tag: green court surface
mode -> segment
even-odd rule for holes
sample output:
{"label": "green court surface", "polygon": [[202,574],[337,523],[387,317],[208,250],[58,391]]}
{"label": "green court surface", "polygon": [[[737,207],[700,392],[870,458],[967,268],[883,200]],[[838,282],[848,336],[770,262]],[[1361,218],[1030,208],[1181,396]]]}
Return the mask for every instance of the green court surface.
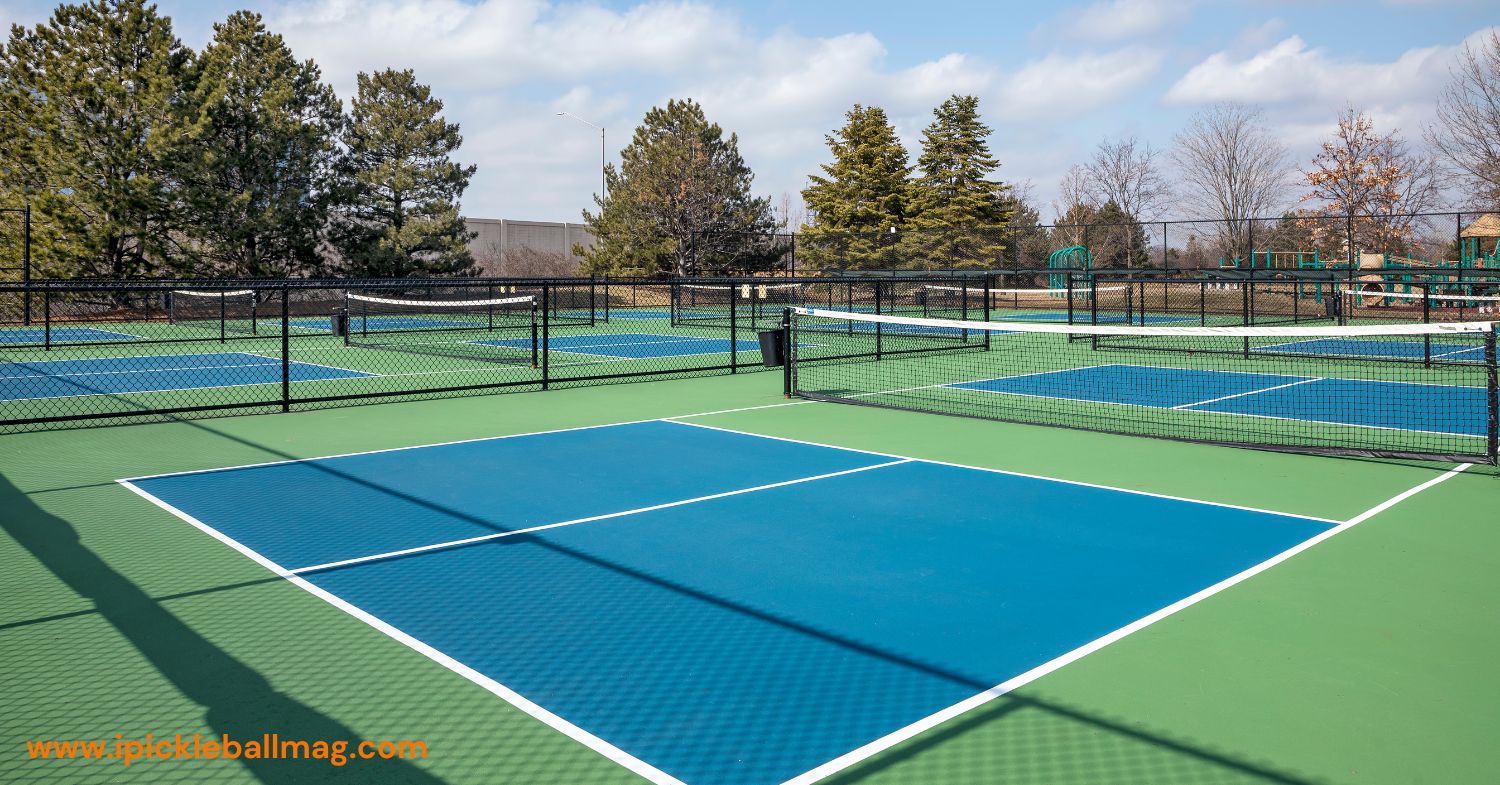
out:
{"label": "green court surface", "polygon": [[[120,478],[667,417],[752,433],[1358,523],[1285,560],[975,708],[828,774],[827,783],[1494,783],[1500,779],[1500,674],[1492,664],[1500,643],[1500,478],[1491,466],[1451,474],[1452,465],[1300,456],[782,399],[777,375],[762,373],[115,427],[0,435],[0,782],[565,783],[588,785],[642,781],[637,775],[443,666],[305,591],[127,490]],[[306,739],[424,739],[429,756],[416,762],[179,761],[28,760],[24,741],[202,733],[252,738],[270,730]],[[1383,508],[1392,499],[1439,478],[1444,479]]]}

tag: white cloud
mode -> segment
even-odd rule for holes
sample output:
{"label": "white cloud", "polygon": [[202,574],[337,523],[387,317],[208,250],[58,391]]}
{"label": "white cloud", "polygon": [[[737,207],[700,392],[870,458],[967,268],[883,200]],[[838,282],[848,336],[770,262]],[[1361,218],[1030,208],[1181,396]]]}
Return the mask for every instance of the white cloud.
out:
{"label": "white cloud", "polygon": [[1036,30],[1036,36],[1065,36],[1068,40],[1096,42],[1112,42],[1137,39],[1154,34],[1185,18],[1194,3],[1186,0],[1102,0],[1084,8],[1065,11]]}
{"label": "white cloud", "polygon": [[1040,119],[1061,111],[1078,115],[1122,99],[1157,72],[1163,60],[1162,52],[1142,47],[1130,47],[1106,53],[1071,52],[1053,54],[1028,64],[1006,79],[1001,94],[1000,113],[1007,119]]}
{"label": "white cloud", "polygon": [[1193,67],[1171,87],[1164,98],[1168,103],[1187,104],[1233,101],[1267,104],[1295,104],[1318,100],[1338,105],[1348,102],[1371,105],[1419,100],[1429,101],[1436,89],[1448,78],[1448,70],[1458,46],[1438,46],[1409,49],[1390,62],[1362,62],[1334,57],[1327,49],[1310,47],[1300,36],[1293,35],[1274,45],[1241,59],[1224,52],[1215,53]]}
{"label": "white cloud", "polygon": [[413,68],[423,77],[452,89],[496,88],[538,79],[575,79],[608,74],[622,68],[639,73],[670,73],[695,65],[721,62],[744,49],[737,20],[732,14],[695,2],[648,2],[620,12],[589,4],[553,5],[537,0],[485,0],[473,5],[455,0],[380,0],[371,4],[352,0],[310,0],[285,5],[267,21],[296,51],[313,55],[336,86],[352,84],[354,72],[389,67]]}

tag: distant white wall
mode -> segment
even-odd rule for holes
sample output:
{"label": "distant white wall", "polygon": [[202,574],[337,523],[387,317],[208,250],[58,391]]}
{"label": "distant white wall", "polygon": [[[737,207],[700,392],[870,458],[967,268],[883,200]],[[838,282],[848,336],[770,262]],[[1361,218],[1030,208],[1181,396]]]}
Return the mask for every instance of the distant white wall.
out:
{"label": "distant white wall", "polygon": [[485,275],[502,276],[539,276],[576,274],[581,260],[573,254],[574,243],[591,248],[595,240],[585,225],[574,223],[475,218],[465,218],[469,230],[477,235],[468,243],[470,250]]}

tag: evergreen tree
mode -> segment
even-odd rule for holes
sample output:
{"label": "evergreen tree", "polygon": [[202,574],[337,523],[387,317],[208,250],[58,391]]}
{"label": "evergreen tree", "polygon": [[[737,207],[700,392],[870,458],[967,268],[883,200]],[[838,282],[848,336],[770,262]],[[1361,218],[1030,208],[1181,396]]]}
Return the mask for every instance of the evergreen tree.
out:
{"label": "evergreen tree", "polygon": [[1008,218],[1008,236],[1011,253],[1008,258],[1015,266],[1026,267],[1044,266],[1052,249],[1048,231],[1041,224],[1040,211],[1026,198],[1010,189],[1002,198],[1003,208]]}
{"label": "evergreen tree", "polygon": [[30,30],[14,26],[0,64],[0,202],[12,207],[29,201],[34,211],[34,265],[43,275],[129,277],[155,273],[158,243],[170,233],[163,173],[165,142],[178,132],[170,109],[181,93],[183,71],[189,53],[173,35],[170,21],[141,0],[97,0],[86,4],[58,6],[49,21]]}
{"label": "evergreen tree", "polygon": [[1056,219],[1052,232],[1051,243],[1054,249],[1084,245],[1088,245],[1091,238],[1089,226],[1098,221],[1098,210],[1087,204],[1080,202],[1074,202]]}
{"label": "evergreen tree", "polygon": [[910,256],[926,256],[935,267],[989,267],[999,265],[1005,250],[1005,227],[1008,220],[1006,194],[1008,186],[988,178],[999,166],[999,161],[991,155],[986,138],[993,132],[979,118],[978,97],[954,95],[934,110],[934,120],[923,132],[921,153],[917,165],[920,173],[911,184],[908,199],[908,228],[915,231],[905,237]]}
{"label": "evergreen tree", "polygon": [[1143,225],[1111,199],[1099,209],[1094,220],[1097,225],[1089,229],[1089,244],[1096,267],[1143,267],[1149,263],[1148,244]]}
{"label": "evergreen tree", "polygon": [[472,237],[458,211],[458,202],[476,168],[455,163],[449,157],[462,143],[459,126],[444,121],[442,101],[432,97],[429,87],[416,82],[412,71],[385,70],[358,76],[358,91],[344,139],[347,151],[341,162],[341,203],[335,221],[334,240],[342,255],[344,268],[352,275],[371,277],[471,274],[476,264],[466,244]]}
{"label": "evergreen tree", "polygon": [[743,267],[748,262],[743,250],[760,244],[744,242],[747,235],[764,235],[775,229],[769,198],[755,198],[751,192],[753,174],[739,153],[737,135],[724,136],[721,126],[708,122],[700,105],[689,98],[650,109],[621,155],[621,165],[606,167],[608,197],[595,197],[600,211],[582,214],[596,241],[591,249],[576,249],[584,258],[584,272],[634,275],[693,274],[703,260]]}
{"label": "evergreen tree", "polygon": [[847,114],[844,127],[825,138],[835,160],[820,167],[826,176],[810,175],[811,185],[801,193],[813,215],[813,222],[802,230],[804,255],[810,263],[846,269],[880,265],[882,259],[893,255],[889,234],[907,227],[910,168],[907,155],[883,109],[856,104]]}
{"label": "evergreen tree", "polygon": [[214,26],[214,38],[197,58],[192,70],[193,88],[184,103],[185,129],[172,154],[182,223],[178,266],[186,273],[256,277],[280,277],[313,274],[322,269],[319,247],[328,220],[329,178],[335,154],[334,139],[342,121],[340,102],[320,79],[320,71],[312,61],[298,62],[280,36],[267,32],[259,15],[242,10]]}

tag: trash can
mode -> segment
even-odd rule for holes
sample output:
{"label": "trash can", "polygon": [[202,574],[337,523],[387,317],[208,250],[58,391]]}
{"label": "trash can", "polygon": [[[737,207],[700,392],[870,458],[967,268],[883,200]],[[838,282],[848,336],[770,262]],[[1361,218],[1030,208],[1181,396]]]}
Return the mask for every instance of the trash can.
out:
{"label": "trash can", "polygon": [[334,336],[343,337],[347,336],[348,332],[348,319],[347,312],[341,308],[333,309],[331,316],[331,328]]}
{"label": "trash can", "polygon": [[779,367],[785,363],[784,349],[785,343],[783,339],[784,328],[779,329],[759,331],[758,336],[764,367]]}

